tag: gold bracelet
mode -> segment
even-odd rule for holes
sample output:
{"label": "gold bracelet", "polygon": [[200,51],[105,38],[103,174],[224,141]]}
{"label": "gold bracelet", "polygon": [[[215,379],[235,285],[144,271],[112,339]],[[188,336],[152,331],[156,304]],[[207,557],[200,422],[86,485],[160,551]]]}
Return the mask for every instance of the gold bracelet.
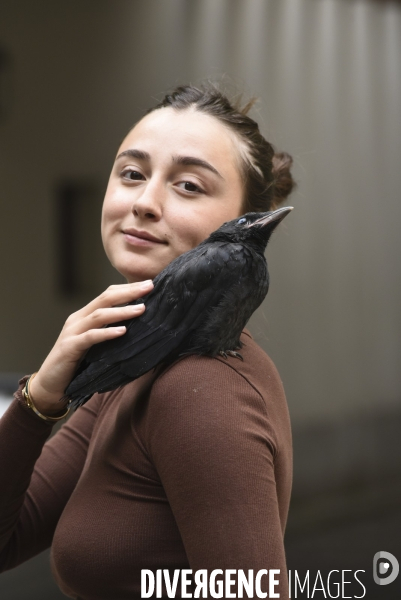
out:
{"label": "gold bracelet", "polygon": [[27,406],[33,410],[39,417],[46,421],[57,421],[62,419],[66,417],[70,411],[70,407],[68,407],[66,412],[62,416],[56,417],[52,417],[41,414],[34,405],[33,400],[30,394],[29,389],[29,384],[31,380],[36,376],[37,372],[35,372],[27,380],[22,392],[26,402]]}

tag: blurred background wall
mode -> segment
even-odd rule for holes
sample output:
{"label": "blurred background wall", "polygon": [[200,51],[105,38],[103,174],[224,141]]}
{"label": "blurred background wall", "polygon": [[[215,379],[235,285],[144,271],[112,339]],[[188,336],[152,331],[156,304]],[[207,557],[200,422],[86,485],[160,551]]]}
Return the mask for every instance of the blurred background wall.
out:
{"label": "blurred background wall", "polygon": [[[123,282],[103,257],[99,232],[101,202],[115,153],[122,138],[144,111],[177,84],[210,78],[222,80],[228,92],[256,95],[260,100],[253,112],[267,138],[278,148],[292,153],[298,188],[289,202],[297,208],[276,233],[268,251],[271,285],[267,300],[249,324],[252,333],[276,363],[286,388],[294,435],[294,491],[286,541],[289,566],[313,565],[370,569],[374,552],[385,549],[401,557],[400,543],[394,534],[400,517],[401,347],[400,206],[401,170],[401,4],[395,1],[351,0],[49,0],[1,0],[0,8],[0,272],[1,276],[0,369],[5,392],[12,390],[17,374],[36,371],[55,340],[67,316],[112,283]],[[71,243],[80,257],[79,281],[68,294],[60,283],[60,223],[62,202],[75,197],[78,228],[70,229]],[[14,573],[2,575],[3,599],[25,598]],[[401,584],[393,583],[385,590],[387,598],[399,596]]]}

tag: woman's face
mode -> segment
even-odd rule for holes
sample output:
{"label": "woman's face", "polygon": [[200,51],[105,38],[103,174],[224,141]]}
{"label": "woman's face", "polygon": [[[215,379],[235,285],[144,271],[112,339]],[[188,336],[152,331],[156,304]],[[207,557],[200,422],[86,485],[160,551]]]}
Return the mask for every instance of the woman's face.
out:
{"label": "woman's face", "polygon": [[130,282],[153,278],[175,258],[196,246],[224,222],[235,218],[241,214],[243,202],[243,185],[240,174],[239,157],[235,145],[236,137],[215,118],[192,109],[177,111],[171,108],[161,108],[147,115],[130,131],[118,151],[105,196],[102,215],[102,238],[106,253],[113,266]]}

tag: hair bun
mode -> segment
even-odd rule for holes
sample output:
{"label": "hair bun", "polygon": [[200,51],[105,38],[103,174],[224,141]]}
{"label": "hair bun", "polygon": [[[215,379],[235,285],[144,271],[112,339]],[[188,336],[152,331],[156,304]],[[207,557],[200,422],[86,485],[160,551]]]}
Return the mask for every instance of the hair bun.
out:
{"label": "hair bun", "polygon": [[290,170],[293,163],[292,157],[287,152],[278,152],[280,153],[275,153],[272,159],[273,167],[272,171],[274,178],[274,193],[273,202],[274,206],[281,204],[289,195],[294,188],[296,184],[291,174]]}
{"label": "hair bun", "polygon": [[148,110],[147,114],[164,107],[171,107],[177,110],[193,108],[219,121],[237,136],[239,155],[239,169],[244,182],[244,201],[241,209],[243,213],[250,212],[264,212],[273,210],[285,200],[295,186],[290,170],[293,161],[291,156],[285,152],[275,153],[273,145],[265,139],[261,133],[257,122],[248,116],[248,112],[256,102],[256,98],[252,98],[243,105],[241,94],[233,104],[212,82],[205,81],[198,87],[190,85],[180,86],[165,96],[163,100],[154,107]]}

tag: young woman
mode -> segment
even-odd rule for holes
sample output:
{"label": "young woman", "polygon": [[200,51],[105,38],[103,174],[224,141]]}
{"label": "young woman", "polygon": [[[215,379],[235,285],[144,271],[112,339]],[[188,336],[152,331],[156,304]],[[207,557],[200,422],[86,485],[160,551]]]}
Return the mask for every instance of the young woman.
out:
{"label": "young woman", "polygon": [[[269,591],[269,575],[263,570],[275,570],[273,591],[286,599],[288,590],[283,537],[289,505],[292,473],[292,453],[289,417],[282,385],[273,363],[245,330],[241,336],[243,360],[190,356],[177,361],[158,375],[150,373],[116,391],[95,395],[47,442],[53,424],[69,410],[59,401],[85,351],[93,344],[125,334],[125,327],[103,327],[142,314],[145,305],[123,306],[153,289],[152,279],[175,258],[198,244],[223,223],[249,211],[264,211],[275,208],[292,190],[291,157],[275,153],[245,109],[236,109],[214,86],[178,88],[135,125],[118,150],[104,201],[102,219],[102,240],[109,260],[128,282],[113,286],[68,318],[58,340],[35,376],[23,378],[13,401],[0,423],[0,564],[3,571],[14,567],[52,545],[52,571],[62,591],[70,597],[85,600],[117,600],[141,598],[141,571],[146,569],[157,577],[156,571],[191,569],[193,574],[220,569],[234,582],[240,570],[265,592]],[[235,584],[224,588],[224,598],[237,589]],[[174,597],[182,597],[179,583]]]}

